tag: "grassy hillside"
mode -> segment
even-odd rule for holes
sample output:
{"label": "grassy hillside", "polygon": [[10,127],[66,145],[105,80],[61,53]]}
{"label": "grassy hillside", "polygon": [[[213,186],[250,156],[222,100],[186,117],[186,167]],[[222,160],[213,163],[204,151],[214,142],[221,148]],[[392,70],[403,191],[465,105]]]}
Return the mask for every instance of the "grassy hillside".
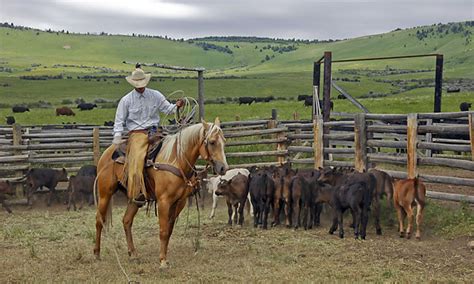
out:
{"label": "grassy hillside", "polygon": [[[66,105],[78,98],[83,98],[87,101],[101,100],[110,102],[102,107],[113,107],[113,103],[131,89],[123,77],[133,69],[132,65],[122,64],[124,60],[134,62],[154,62],[184,66],[201,66],[206,68],[205,95],[209,104],[217,100],[229,102],[240,96],[273,96],[280,99],[274,107],[281,108],[298,95],[311,93],[312,71],[313,61],[320,57],[324,51],[333,51],[333,59],[432,53],[444,53],[444,87],[453,86],[461,87],[462,92],[453,99],[443,100],[443,110],[457,110],[460,101],[474,101],[474,53],[472,41],[473,22],[463,22],[414,28],[335,42],[309,43],[298,41],[252,41],[244,38],[240,41],[231,42],[225,39],[195,39],[187,41],[116,35],[80,35],[0,27],[0,107],[8,108],[12,105],[26,103],[37,105],[39,100],[48,102],[53,106]],[[353,96],[366,99],[364,103],[374,112],[400,112],[432,110],[432,103],[435,60],[431,58],[390,60],[333,64],[333,80]],[[197,83],[193,72],[177,72],[155,68],[145,68],[155,76],[150,87],[159,89],[166,95],[176,90],[183,90],[186,96],[197,96]],[[346,101],[336,100],[336,108],[341,110],[356,111]],[[408,107],[386,108],[391,102],[405,104],[409,99],[412,104]],[[332,96],[336,99],[338,93],[333,89]],[[38,76],[50,76],[37,81]],[[59,80],[50,78],[59,75]],[[97,76],[90,79],[83,76]],[[295,109],[300,104],[295,102]]]}

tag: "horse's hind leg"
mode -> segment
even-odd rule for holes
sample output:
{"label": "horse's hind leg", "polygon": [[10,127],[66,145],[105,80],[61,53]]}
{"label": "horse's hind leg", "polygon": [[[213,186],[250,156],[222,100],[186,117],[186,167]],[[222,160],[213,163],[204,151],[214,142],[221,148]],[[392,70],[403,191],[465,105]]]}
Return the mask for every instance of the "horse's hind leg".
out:
{"label": "horse's hind leg", "polygon": [[132,227],[134,218],[139,209],[135,202],[129,202],[125,213],[123,219],[123,225],[126,237],[128,248],[128,253],[131,258],[137,258],[137,255],[136,250],[134,246],[132,234]]}
{"label": "horse's hind leg", "polygon": [[110,201],[114,191],[114,189],[117,185],[116,182],[107,184],[98,179],[97,181],[98,199],[96,218],[96,241],[94,249],[94,253],[97,259],[100,259],[100,249],[101,235],[104,224],[105,224],[110,204]]}

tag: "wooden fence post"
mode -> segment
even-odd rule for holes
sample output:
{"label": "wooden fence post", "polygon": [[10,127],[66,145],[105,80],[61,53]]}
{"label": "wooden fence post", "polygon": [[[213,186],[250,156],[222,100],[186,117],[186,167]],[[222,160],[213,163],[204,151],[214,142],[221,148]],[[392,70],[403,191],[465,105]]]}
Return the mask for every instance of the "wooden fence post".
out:
{"label": "wooden fence post", "polygon": [[293,114],[293,120],[299,120],[299,114],[296,110]]}
{"label": "wooden fence post", "polygon": [[418,125],[417,120],[417,116],[416,112],[411,114],[408,114],[407,119],[407,174],[409,179],[414,179],[417,175],[417,152],[416,154],[417,146],[417,127]]}
{"label": "wooden fence post", "polygon": [[323,130],[323,121],[320,115],[313,120],[313,130],[314,140],[313,144],[314,152],[314,169],[317,169],[324,166],[324,151]]}
{"label": "wooden fence post", "polygon": [[97,166],[100,158],[100,140],[99,129],[98,127],[94,127],[93,130],[93,149],[94,161],[94,165]]}
{"label": "wooden fence post", "polygon": [[[12,128],[13,140],[13,146],[17,146],[21,145],[22,137],[22,130],[21,125],[17,124],[13,124]],[[23,197],[23,183],[16,183],[15,189],[16,195],[16,196],[20,198]],[[15,178],[19,178],[23,176],[23,170],[19,170],[15,172]],[[22,154],[22,150],[16,149],[13,152],[14,155],[20,155]]]}
{"label": "wooden fence post", "polygon": [[[432,133],[430,132],[428,133],[426,133],[425,139],[426,141],[424,142],[431,143],[432,141]],[[430,149],[426,149],[425,152],[425,156],[428,157],[432,157],[432,150]],[[427,126],[431,126],[433,124],[433,120],[431,119],[427,119],[426,124]]]}
{"label": "wooden fence post", "polygon": [[[276,109],[272,109],[272,111],[271,115],[272,115],[271,119],[268,123],[268,129],[275,128],[277,127],[278,123],[278,116],[277,111]],[[286,149],[286,145],[283,141],[283,143],[277,143],[276,150],[278,151]],[[277,161],[280,165],[286,162],[286,157],[282,156],[277,156]],[[275,136],[277,139],[285,137],[286,133],[280,132],[282,133],[277,133]]]}
{"label": "wooden fence post", "polygon": [[366,124],[365,113],[359,113],[355,115],[354,135],[355,153],[355,169],[360,172],[364,172],[368,169],[367,148],[367,137]]}
{"label": "wooden fence post", "polygon": [[204,100],[204,71],[198,71],[198,94],[199,114],[199,121],[205,117]]}
{"label": "wooden fence post", "polygon": [[473,162],[474,160],[474,116],[473,114],[469,114],[468,116],[469,126],[470,139],[471,153],[471,158]]}

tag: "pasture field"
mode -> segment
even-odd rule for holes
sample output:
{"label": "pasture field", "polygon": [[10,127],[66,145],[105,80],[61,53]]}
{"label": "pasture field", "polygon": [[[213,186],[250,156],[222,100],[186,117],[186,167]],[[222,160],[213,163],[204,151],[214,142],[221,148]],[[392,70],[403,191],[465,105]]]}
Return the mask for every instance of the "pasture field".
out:
{"label": "pasture field", "polygon": [[[233,102],[226,102],[222,104],[205,104],[205,118],[210,121],[217,117],[224,121],[235,121],[237,117],[241,120],[262,119],[266,119],[271,118],[271,109],[277,109],[279,119],[284,120],[293,119],[293,115],[296,111],[300,119],[310,119],[311,115],[311,108],[303,106],[303,102],[294,100],[278,100],[268,103],[254,103],[250,106],[246,105],[239,105]],[[20,113],[12,113],[11,108],[0,108],[0,118],[7,116],[13,115],[19,124],[27,125],[72,123],[72,122],[89,124],[102,125],[104,121],[113,120],[115,115],[116,107],[109,107],[99,104],[99,108],[88,111],[81,111],[77,109],[75,104],[68,104],[76,114],[74,117],[56,116],[54,108],[32,108],[30,112]],[[409,93],[384,98],[364,99],[360,99],[361,103],[365,105],[371,112],[378,113],[410,113],[433,112],[433,90],[429,88],[421,90],[414,90]],[[442,99],[443,103],[442,111],[451,112],[459,111],[459,104],[464,101],[473,101],[474,97],[474,93],[464,92],[459,93],[454,93],[444,94]],[[346,100],[334,100],[334,111],[339,112],[359,112],[356,108]],[[172,118],[172,116],[161,116],[164,124],[167,118]],[[4,118],[0,120],[0,124],[4,124]],[[64,105],[58,104],[57,107]]]}
{"label": "pasture field", "polygon": [[[312,94],[312,63],[328,50],[333,51],[333,60],[374,56],[406,55],[426,53],[444,53],[443,90],[442,111],[458,111],[460,102],[474,100],[474,55],[472,37],[474,26],[471,21],[418,27],[333,42],[308,43],[295,41],[280,41],[269,39],[265,41],[226,41],[215,39],[201,39],[193,41],[171,40],[118,35],[85,35],[15,29],[0,27],[0,99],[1,115],[8,114],[8,109],[15,104],[36,104],[41,101],[50,103],[51,108],[64,105],[80,97],[89,102],[99,99],[108,101],[103,107],[113,108],[114,103],[131,89],[123,78],[133,69],[132,65],[122,64],[124,60],[135,62],[156,62],[174,65],[205,67],[205,97],[209,104],[206,110],[206,119],[212,119],[219,114],[225,120],[234,120],[237,114],[242,119],[264,118],[268,116],[271,108],[278,108],[281,118],[290,118],[295,111],[303,114],[308,113],[295,99],[300,94]],[[433,111],[434,57],[426,58],[340,63],[333,65],[333,79],[350,94],[361,99],[371,112],[388,113],[429,112]],[[183,90],[185,96],[197,97],[197,83],[195,72],[178,72],[150,67],[145,67],[146,72],[152,72],[154,80],[148,85],[168,95],[177,90]],[[78,116],[73,119],[55,118],[45,114],[44,110],[34,107],[38,123],[54,123],[69,122],[102,124],[104,116],[111,120],[109,110]],[[237,107],[229,102],[241,96],[273,96],[280,100],[264,106]],[[333,88],[332,95],[335,105],[335,111],[358,111],[347,102],[336,100],[338,93]],[[231,53],[219,52],[214,49],[205,50],[194,43],[203,42],[230,49]],[[461,87],[461,93],[448,94],[445,89],[451,86]],[[62,79],[32,80],[42,76],[55,76],[62,75]],[[28,116],[18,115],[19,123],[30,123]],[[289,52],[278,52],[279,48],[291,46],[296,49]],[[215,105],[216,99],[226,103]],[[83,76],[95,76],[87,80]],[[19,79],[28,75],[30,79]]]}
{"label": "pasture field", "polygon": [[13,215],[1,210],[0,247],[0,280],[7,282],[123,282],[127,280],[119,267],[117,257],[131,280],[147,283],[156,281],[173,283],[180,282],[284,282],[321,281],[368,282],[471,282],[474,276],[472,266],[474,255],[467,247],[467,242],[473,238],[474,226],[474,211],[466,204],[444,204],[430,200],[426,209],[421,241],[402,239],[398,237],[395,226],[388,226],[386,210],[382,219],[383,235],[377,237],[370,218],[367,241],[354,240],[346,218],[346,238],[342,239],[327,233],[329,227],[328,214],[324,215],[322,227],[306,231],[278,227],[267,230],[255,229],[250,225],[250,216],[246,215],[244,227],[226,225],[227,213],[224,201],[220,201],[215,219],[209,220],[210,203],[206,203],[205,209],[200,212],[200,226],[198,226],[198,213],[194,206],[183,210],[171,238],[169,256],[171,267],[165,270],[158,270],[159,237],[157,221],[152,212],[147,217],[143,209],[138,213],[134,225],[134,237],[139,255],[139,259],[129,260],[121,220],[125,207],[123,197],[118,192],[113,213],[113,227],[102,239],[102,260],[96,261],[92,253],[95,234],[95,211],[92,206],[79,211],[66,212],[64,204],[45,209],[42,200],[38,200],[34,209],[28,210],[21,207],[13,207]]}

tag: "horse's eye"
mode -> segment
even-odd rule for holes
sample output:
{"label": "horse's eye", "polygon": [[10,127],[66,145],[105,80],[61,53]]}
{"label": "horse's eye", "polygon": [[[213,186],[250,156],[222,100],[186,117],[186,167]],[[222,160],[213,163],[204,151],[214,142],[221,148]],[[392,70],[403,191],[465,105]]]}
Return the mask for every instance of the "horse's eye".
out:
{"label": "horse's eye", "polygon": [[210,141],[209,144],[213,146],[215,145],[215,141]]}

